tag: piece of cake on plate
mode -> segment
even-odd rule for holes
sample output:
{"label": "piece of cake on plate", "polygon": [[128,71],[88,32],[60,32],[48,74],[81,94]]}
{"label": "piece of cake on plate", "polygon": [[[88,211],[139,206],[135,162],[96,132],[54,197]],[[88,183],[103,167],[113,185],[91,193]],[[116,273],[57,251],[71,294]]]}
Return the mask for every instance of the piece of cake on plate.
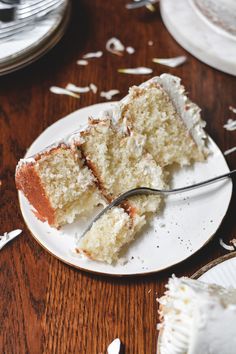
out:
{"label": "piece of cake on plate", "polygon": [[[138,87],[132,87],[129,94],[119,103],[110,110],[103,112],[104,123],[95,122],[94,129],[89,129],[88,133],[84,134],[80,147],[89,165],[104,189],[110,201],[122,193],[133,188],[143,186],[161,189],[168,186],[167,175],[170,166],[177,165],[181,166],[188,165],[194,161],[203,161],[207,155],[208,151],[206,145],[206,135],[203,129],[206,123],[201,120],[199,107],[193,103],[186,97],[184,88],[180,83],[180,79],[171,75],[164,74],[148,81]],[[101,219],[96,222],[85,236],[79,241],[77,250],[86,254],[95,259],[100,253],[99,259],[108,262],[107,251],[109,248],[109,263],[117,259],[121,247],[117,247],[123,239],[118,228],[106,228],[107,222],[107,215],[103,215]],[[137,227],[129,229],[131,233],[127,237],[127,243],[134,238],[135,234],[147,221],[147,216],[158,211],[161,199],[156,196],[137,196],[128,201],[132,211],[133,220],[131,224]],[[117,224],[115,220],[118,212],[113,208],[109,213],[109,218],[113,220],[113,225]],[[99,145],[94,146],[93,142],[95,135],[97,139],[100,134]],[[145,173],[151,169],[151,177],[146,178]],[[97,239],[96,235],[104,236]],[[128,171],[125,166],[130,166]]]}
{"label": "piece of cake on plate", "polygon": [[97,180],[85,163],[78,148],[73,149],[65,140],[51,146],[32,157],[20,160],[16,169],[16,187],[23,192],[25,196],[33,207],[35,215],[42,221],[46,221],[52,226],[56,228],[72,222],[79,216],[83,215],[99,204],[105,203],[105,200],[96,186]]}
{"label": "piece of cake on plate", "polygon": [[[145,149],[145,140],[143,136],[134,132],[123,132],[108,118],[100,121],[94,120],[90,120],[87,130],[82,132],[73,138],[73,142],[81,151],[86,161],[86,165],[92,170],[94,175],[99,182],[99,187],[106,199],[110,202],[124,192],[131,189],[143,186],[161,189],[166,188],[163,171],[157,164],[151,155]],[[150,215],[158,211],[161,201],[160,196],[136,196],[128,199],[119,207],[115,207],[111,210],[95,223],[91,229],[79,243],[77,250],[85,254],[93,259],[105,261],[109,263],[113,261],[117,260],[120,249],[125,244],[130,242],[145,223]]]}
{"label": "piece of cake on plate", "polygon": [[236,289],[229,289],[216,285],[210,285],[197,280],[190,279],[185,277],[179,278],[173,276],[169,281],[164,296],[159,299],[160,307],[159,311],[161,323],[158,327],[160,331],[158,339],[158,354],[235,354],[236,350]]}
{"label": "piece of cake on plate", "polygon": [[[85,215],[98,205],[108,203],[121,194],[130,189],[138,187],[148,187],[160,189],[168,187],[168,179],[169,167],[175,165],[184,166],[196,161],[203,161],[207,155],[206,140],[206,135],[203,129],[205,123],[201,120],[199,107],[190,101],[186,96],[179,78],[167,74],[163,74],[148,81],[138,87],[132,87],[129,94],[109,111],[103,112],[101,119],[90,119],[87,128],[82,131],[73,133],[70,137],[28,159],[24,159],[19,162],[16,172],[16,187],[23,192],[36,211],[36,215],[42,220],[46,220],[51,226],[58,227],[74,221],[81,215]],[[100,260],[110,263],[118,258],[119,252],[123,246],[131,241],[153,213],[157,213],[160,207],[161,200],[160,196],[134,196],[118,207],[114,208],[95,223],[92,228],[77,245],[77,250],[96,260]]]}

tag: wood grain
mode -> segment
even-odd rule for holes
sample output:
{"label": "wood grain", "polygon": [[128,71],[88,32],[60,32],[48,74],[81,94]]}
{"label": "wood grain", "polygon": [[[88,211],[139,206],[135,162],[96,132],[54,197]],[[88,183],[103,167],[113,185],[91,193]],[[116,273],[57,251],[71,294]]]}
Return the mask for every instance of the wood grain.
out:
{"label": "wood grain", "polygon": [[[168,278],[174,271],[176,275],[191,275],[203,265],[225,253],[224,249],[219,246],[218,238],[222,237],[227,241],[236,236],[235,212],[236,200],[234,193],[229,210],[217,234],[210,243],[190,259],[176,267],[155,275],[137,278],[117,279],[96,276],[75,270],[54,258],[41,248],[32,237],[24,224],[19,208],[14,181],[14,173],[16,164],[36,137],[47,127],[60,118],[79,108],[103,101],[99,96],[91,93],[82,95],[80,100],[65,96],[57,96],[49,92],[49,87],[53,85],[64,87],[69,81],[82,87],[92,82],[98,86],[100,90],[119,89],[121,93],[118,99],[125,95],[129,86],[140,83],[151,76],[136,76],[117,74],[117,68],[126,67],[145,66],[152,67],[156,76],[166,71],[182,78],[191,98],[202,107],[202,114],[208,125],[207,130],[223,151],[236,145],[236,132],[228,132],[221,127],[229,117],[235,118],[228,109],[228,105],[236,105],[236,82],[235,77],[219,72],[200,62],[184,51],[170,36],[162,23],[159,12],[151,13],[144,9],[129,12],[124,8],[125,1],[82,0],[73,2],[73,17],[69,28],[63,40],[49,53],[37,62],[21,71],[0,78],[0,177],[2,184],[0,188],[0,234],[18,228],[23,229],[23,234],[2,250],[0,257],[0,352],[5,354],[16,353],[44,354],[59,353],[73,353],[92,354],[105,353],[108,345],[114,338],[119,337],[124,344],[126,354],[155,354],[157,337],[156,324],[158,319],[156,298],[163,294],[164,286]],[[117,36],[124,44],[133,46],[136,50],[135,54],[119,57],[106,52],[101,59],[93,59],[86,68],[75,64],[86,52],[104,50],[105,43],[111,36]],[[173,69],[151,63],[153,57],[169,57],[183,54],[188,54],[188,62],[179,68]],[[236,168],[235,153],[226,157],[231,169]],[[148,40],[153,40],[154,46],[148,46]]]}

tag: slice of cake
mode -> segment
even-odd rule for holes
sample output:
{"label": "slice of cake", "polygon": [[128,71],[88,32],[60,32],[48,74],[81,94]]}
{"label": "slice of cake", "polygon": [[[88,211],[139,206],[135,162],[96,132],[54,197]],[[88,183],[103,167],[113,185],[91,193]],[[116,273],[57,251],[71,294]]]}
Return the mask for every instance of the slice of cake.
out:
{"label": "slice of cake", "polygon": [[142,228],[146,221],[144,216],[139,216],[138,214],[130,215],[124,208],[115,207],[110,210],[99,219],[79,242],[78,245],[77,252],[81,253],[94,260],[106,262],[110,264],[118,260],[119,254],[122,248],[133,240],[137,232]]}
{"label": "slice of cake", "polygon": [[168,74],[164,74],[159,77],[155,77],[139,86],[130,87],[129,93],[119,104],[115,105],[113,109],[104,113],[111,117],[120,126],[123,131],[133,131],[143,136],[145,140],[145,149],[151,154],[158,164],[162,167],[168,166],[174,164],[187,165],[195,161],[203,161],[208,153],[206,146],[206,134],[203,129],[206,123],[200,118],[200,108],[188,99],[184,89],[179,78]]}
{"label": "slice of cake", "polygon": [[[131,189],[143,186],[154,188],[162,189],[166,187],[163,172],[149,153],[144,149],[145,141],[144,137],[134,132],[121,132],[115,124],[109,119],[105,119],[101,121],[90,120],[87,130],[75,135],[73,141],[76,146],[81,150],[87,164],[91,169],[99,182],[99,187],[106,198],[110,202],[121,194]],[[111,210],[99,220],[93,226],[83,239],[78,242],[78,251],[90,256],[90,258],[109,262],[117,260],[120,249],[126,244],[130,242],[145,223],[150,214],[158,211],[161,201],[161,196],[152,196],[136,196],[129,199],[119,207],[115,207]]]}
{"label": "slice of cake", "polygon": [[[19,162],[16,172],[16,184],[18,189],[22,191],[34,208],[37,216],[42,220],[47,221],[51,226],[58,227],[76,220],[79,216],[87,214],[98,204],[110,202],[119,195],[130,189],[138,187],[148,187],[162,189],[168,186],[167,179],[170,166],[176,165],[183,166],[195,161],[203,161],[207,155],[206,142],[206,135],[203,130],[205,123],[201,120],[198,106],[189,101],[184,92],[184,88],[180,84],[180,79],[168,74],[164,74],[150,80],[138,87],[131,88],[129,95],[111,110],[104,113],[100,120],[90,119],[87,128],[82,131],[74,133],[63,142],[61,142],[29,159],[24,159]],[[117,259],[122,246],[130,242],[152,214],[158,212],[162,199],[158,196],[136,196],[129,199],[120,206],[111,210],[108,216],[104,215],[102,219],[97,221],[83,239],[78,242],[78,251],[86,254],[94,259],[110,262]]]}
{"label": "slice of cake", "polygon": [[[188,100],[180,83],[180,79],[168,74],[150,80],[138,87],[132,87],[128,96],[110,110],[102,113],[103,121],[90,121],[90,127],[77,142],[85,157],[86,161],[101,184],[102,189],[109,201],[126,191],[130,189],[143,186],[160,189],[167,187],[167,175],[168,167],[174,165],[187,165],[194,161],[203,161],[208,153],[206,146],[206,135],[203,129],[206,123],[201,120],[199,107]],[[160,197],[154,196],[137,196],[128,200],[129,210],[133,210],[132,217],[143,216],[141,224],[147,223],[147,216],[157,212],[161,201]],[[102,228],[105,241],[110,237],[113,241],[120,238],[113,234],[111,229],[106,227],[106,216],[95,223],[84,239],[78,242],[78,251],[92,255],[93,241]],[[106,262],[106,242],[100,249],[100,260],[103,253]],[[113,251],[114,260],[117,259],[118,248],[114,244]]]}
{"label": "slice of cake", "polygon": [[166,294],[159,299],[160,307],[159,313],[161,322],[158,343],[158,354],[201,354],[205,353],[214,354],[234,354],[236,349],[236,289],[228,289],[215,285],[209,285],[200,281],[183,277],[181,278],[172,277],[168,282]]}
{"label": "slice of cake", "polygon": [[[109,202],[128,190],[135,188],[144,186],[152,188],[162,189],[166,187],[163,170],[157,164],[151,155],[145,150],[145,137],[135,132],[124,132],[119,130],[117,126],[108,118],[103,120],[90,120],[87,130],[82,132],[73,138],[73,142],[82,152],[87,164],[99,182],[99,187]],[[161,198],[158,196],[140,196],[129,199],[129,205],[132,206],[133,212],[141,215],[150,212],[156,212],[159,207]]]}
{"label": "slice of cake", "polygon": [[104,199],[96,186],[96,179],[81,157],[81,153],[78,148],[74,149],[64,143],[58,143],[57,145],[50,147],[31,158],[20,160],[16,170],[16,185],[18,189],[22,191],[35,210],[35,214],[41,221],[48,221],[49,225],[57,228],[65,224],[73,222],[79,215],[83,215],[99,204],[104,203]]}

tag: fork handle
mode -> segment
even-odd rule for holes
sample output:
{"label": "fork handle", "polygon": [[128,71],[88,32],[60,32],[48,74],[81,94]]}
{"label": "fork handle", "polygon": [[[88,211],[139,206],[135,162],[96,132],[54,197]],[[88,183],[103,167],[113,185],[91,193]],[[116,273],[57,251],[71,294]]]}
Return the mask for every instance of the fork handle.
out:
{"label": "fork handle", "polygon": [[229,172],[219,176],[191,185],[183,187],[172,189],[161,190],[144,187],[136,188],[128,191],[122,194],[117,198],[115,199],[99,213],[98,214],[89,225],[82,234],[80,238],[83,238],[87,232],[91,229],[92,225],[104,214],[115,206],[119,205],[125,200],[129,197],[136,195],[149,195],[147,194],[162,195],[160,194],[167,195],[181,193],[211,184],[229,177],[236,173],[236,170],[233,170]]}
{"label": "fork handle", "polygon": [[181,193],[211,184],[215,183],[216,182],[227,178],[231,176],[236,173],[236,170],[233,170],[229,172],[212,178],[195,184],[183,187],[172,189],[163,189],[161,190],[144,187],[136,188],[124,193],[114,200],[110,205],[114,203],[113,207],[114,206],[118,205],[122,202],[121,201],[128,197],[133,196],[138,194],[142,195],[143,194],[160,194],[167,195]]}

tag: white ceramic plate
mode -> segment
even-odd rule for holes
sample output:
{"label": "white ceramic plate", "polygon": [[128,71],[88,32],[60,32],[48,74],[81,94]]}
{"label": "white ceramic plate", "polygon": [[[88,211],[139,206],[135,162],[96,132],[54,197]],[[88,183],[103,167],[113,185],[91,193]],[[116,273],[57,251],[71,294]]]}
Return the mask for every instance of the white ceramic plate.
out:
{"label": "white ceramic plate", "polygon": [[[197,279],[209,284],[215,284],[226,287],[231,287],[236,288],[236,252],[225,255],[215,260],[206,265],[196,272],[191,278]],[[157,346],[157,354],[161,354],[160,349],[162,336],[162,332],[158,332],[160,333],[158,337]]]}
{"label": "white ceramic plate", "polygon": [[217,31],[215,26],[210,24],[210,22],[202,18],[204,16],[199,16],[199,11],[196,11],[189,0],[165,0],[160,2],[161,15],[164,23],[167,29],[176,41],[186,50],[200,60],[214,68],[233,75],[236,75],[236,63],[235,59],[236,55],[236,50],[235,39],[233,36],[227,35],[222,31]]}
{"label": "white ceramic plate", "polygon": [[[93,272],[120,276],[127,275],[145,274],[159,271],[174,265],[188,258],[205,245],[211,238],[219,227],[228,208],[232,192],[232,180],[226,180],[210,186],[183,194],[167,197],[166,205],[162,214],[155,217],[151,225],[147,226],[131,245],[127,249],[123,255],[128,262],[124,264],[109,265],[81,258],[75,254],[75,236],[81,234],[88,221],[81,223],[77,222],[58,231],[49,227],[47,223],[43,223],[35,217],[28,202],[20,192],[19,198],[22,214],[29,229],[38,242],[52,254],[64,262],[81,269]],[[36,139],[27,152],[28,157],[38,152],[46,146],[79,128],[85,125],[89,116],[97,117],[100,111],[109,108],[110,103],[103,103],[81,109],[58,121],[48,128]],[[227,164],[221,152],[214,142],[210,139],[209,146],[213,154],[203,163],[197,163],[192,167],[182,169],[173,177],[173,187],[178,187],[204,180],[229,171]]]}
{"label": "white ceramic plate", "polygon": [[235,254],[230,254],[220,258],[210,263],[210,264],[203,268],[203,273],[202,275],[198,277],[198,279],[207,283],[212,283],[226,287],[231,287],[236,288],[236,254],[234,253]]}

